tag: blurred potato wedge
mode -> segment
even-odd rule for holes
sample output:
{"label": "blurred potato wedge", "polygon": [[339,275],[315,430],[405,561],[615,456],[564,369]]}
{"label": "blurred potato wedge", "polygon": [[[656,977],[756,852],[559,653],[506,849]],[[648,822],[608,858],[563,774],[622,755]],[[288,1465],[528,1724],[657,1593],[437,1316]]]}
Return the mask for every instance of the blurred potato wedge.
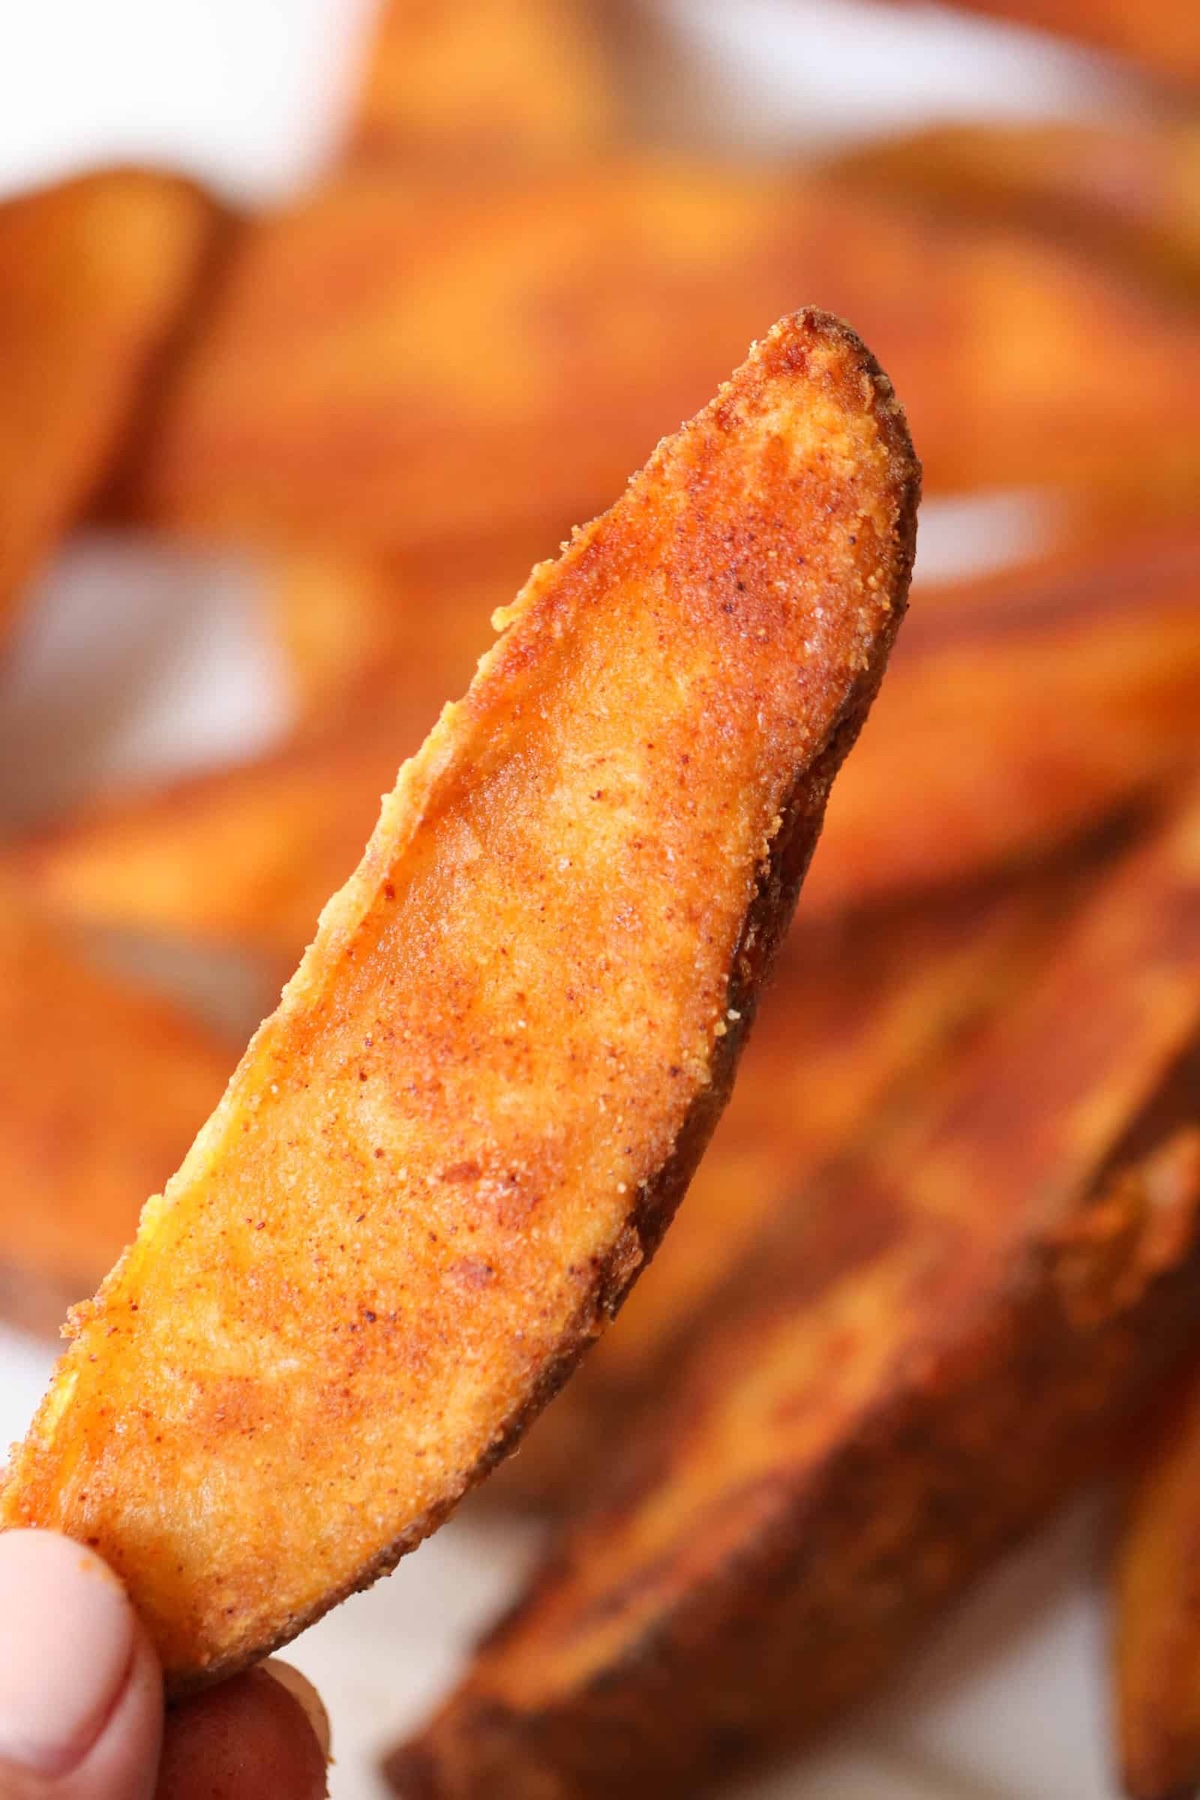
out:
{"label": "blurred potato wedge", "polygon": [[92,1289],[134,1233],[142,1201],[169,1175],[222,1091],[234,1059],[229,1046],[173,1004],[98,968],[36,918],[11,886],[0,882],[0,1314],[29,1330],[55,1331],[72,1299]]}
{"label": "blurred potato wedge", "polygon": [[1169,86],[1192,87],[1200,80],[1200,27],[1191,0],[1113,0],[959,0],[967,9],[1111,52]]}
{"label": "blurred potato wedge", "polygon": [[587,518],[623,482],[644,447],[697,407],[763,320],[812,300],[861,323],[902,390],[931,491],[1042,484],[1183,502],[1200,491],[1200,437],[1193,398],[1200,383],[1200,340],[1188,313],[1069,249],[1000,227],[893,210],[838,184],[784,171],[743,171],[646,159],[506,180],[473,173],[471,180],[356,172],[293,209],[246,226],[215,303],[145,435],[121,499],[130,516],[203,533],[324,535],[372,549],[503,532],[539,517]]}
{"label": "blurred potato wedge", "polygon": [[384,0],[369,47],[361,94],[353,117],[347,154],[352,157],[464,159],[512,157],[518,160],[580,155],[594,149],[613,134],[616,98],[592,14],[579,0]]}
{"label": "blurred potato wedge", "polygon": [[[1134,1480],[1118,1543],[1115,1570],[1114,1706],[1118,1757],[1124,1788],[1132,1800],[1178,1800],[1200,1785],[1200,1386],[1194,1377],[1171,1401],[1144,1451],[1144,1464]],[[1200,1068],[1192,1071],[1193,1092],[1200,1097]]]}
{"label": "blurred potato wedge", "polygon": [[833,166],[840,177],[895,197],[944,205],[967,213],[1032,224],[1108,254],[1194,294],[1200,285],[1200,121],[1170,118],[1098,124],[1077,121],[1024,124],[987,123],[935,126],[903,136],[872,141],[837,159]]}
{"label": "blurred potato wedge", "polygon": [[20,195],[0,203],[0,598],[0,631],[12,620],[22,594],[53,546],[105,482],[145,401],[150,384],[186,313],[212,246],[216,217],[213,206],[190,184],[166,175],[127,169],[96,173]]}
{"label": "blurred potato wedge", "polygon": [[0,1523],[55,1527],[94,1544],[128,1587],[176,1691],[244,1666],[395,1564],[511,1446],[618,1304],[666,1226],[725,1100],[762,979],[789,919],[834,775],[868,708],[906,603],[920,474],[892,388],[848,326],[808,311],[777,324],[700,416],[661,445],[611,509],[534,575],[498,623],[504,634],[399,778],[358,871],[325,908],[316,939],[178,1174],[146,1209],[136,1243],[74,1322],[75,1338],[0,1494]]}
{"label": "blurred potato wedge", "polygon": [[[923,605],[897,656],[892,678],[833,800],[804,900],[807,911],[820,912],[975,875],[1017,860],[1030,863],[1195,762],[1200,748],[1200,532],[1186,523],[1130,529],[1110,539],[1090,537],[1048,556],[1042,564],[923,592]],[[900,759],[906,770],[905,805],[894,804],[894,772]]]}
{"label": "blurred potato wedge", "polygon": [[[1112,541],[1090,538],[1033,564],[984,578],[922,589],[922,608],[899,642],[886,688],[834,794],[801,909],[813,918],[1034,860],[1083,835],[1194,760],[1200,745],[1200,537],[1185,526],[1132,531]],[[251,765],[195,776],[163,791],[115,798],[9,847],[6,862],[50,910],[68,918],[295,955],[310,938],[323,900],[353,866],[400,755],[413,750],[435,719],[441,697],[465,683],[506,577],[530,560],[529,539],[410,558],[397,565],[389,671],[323,729]],[[896,799],[895,770],[907,770],[903,798]],[[366,591],[386,597],[372,567]],[[351,573],[347,595],[364,591]],[[322,596],[336,605],[336,580]]]}
{"label": "blurred potato wedge", "polygon": [[1090,860],[990,894],[973,890],[883,916],[876,912],[841,922],[798,924],[780,955],[732,1096],[670,1233],[615,1323],[488,1487],[488,1498],[554,1509],[577,1503],[601,1484],[616,1450],[669,1389],[679,1363],[719,1316],[733,1285],[753,1281],[756,1243],[791,1219],[804,1230],[815,1176],[836,1155],[878,1131],[895,1109],[905,1107],[953,1045],[961,1048],[1039,963],[1096,866]]}
{"label": "blurred potato wedge", "polygon": [[319,727],[387,705],[403,752],[416,743],[435,717],[444,695],[464,687],[473,671],[479,644],[487,641],[492,613],[517,591],[536,562],[559,551],[571,528],[539,520],[535,526],[496,540],[472,539],[403,555],[385,555],[326,540],[298,539],[257,547],[256,558],[269,626],[283,652],[301,725]]}
{"label": "blurred potato wedge", "polygon": [[1191,1341],[1200,1286],[1200,1126],[1175,1077],[1200,1033],[1200,788],[1168,824],[1118,866],[1078,914],[1045,972],[883,1132],[823,1175],[802,1227],[793,1219],[762,1243],[759,1280],[706,1335],[589,1514],[565,1527],[510,1617],[483,1643],[460,1685],[427,1729],[389,1764],[396,1791],[423,1799],[687,1794],[716,1781],[753,1753],[802,1738],[880,1679],[944,1602],[1099,1463]]}

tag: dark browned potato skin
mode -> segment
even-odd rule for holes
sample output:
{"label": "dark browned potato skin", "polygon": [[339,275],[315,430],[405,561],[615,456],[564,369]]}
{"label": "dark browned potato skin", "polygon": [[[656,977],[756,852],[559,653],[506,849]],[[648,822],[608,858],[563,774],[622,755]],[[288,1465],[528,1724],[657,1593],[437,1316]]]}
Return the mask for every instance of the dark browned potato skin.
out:
{"label": "dark browned potato skin", "polygon": [[806,1230],[821,1167],[881,1130],[951,1055],[956,1056],[1045,961],[1098,867],[1093,856],[982,894],[977,888],[918,901],[895,911],[797,922],[775,966],[732,1096],[671,1231],[616,1322],[489,1485],[487,1500],[565,1510],[601,1490],[616,1450],[659,1405],[686,1357],[728,1313],[732,1296],[756,1285],[755,1244],[788,1228]]}
{"label": "dark browned potato skin", "polygon": [[1135,1800],[1187,1800],[1200,1783],[1200,1383],[1194,1374],[1169,1400],[1140,1454],[1117,1544],[1114,1574],[1113,1700],[1119,1765],[1125,1790]]}
{"label": "dark browned potato skin", "polygon": [[825,1178],[805,1228],[764,1245],[761,1283],[696,1353],[661,1414],[649,1419],[601,1504],[559,1538],[523,1600],[487,1643],[431,1726],[389,1766],[397,1791],[426,1800],[574,1800],[690,1793],[761,1750],[802,1738],[878,1681],[942,1604],[1099,1462],[1190,1342],[1200,1290],[1200,1132],[1192,1055],[1200,1032],[1200,789],[1185,814],[1124,862],[1066,935],[1060,957],[961,1063],[953,1063],[911,1116]]}
{"label": "dark browned potato skin", "polygon": [[0,1523],[49,1526],[90,1542],[126,1582],[177,1692],[238,1670],[395,1565],[512,1446],[613,1312],[666,1227],[726,1097],[760,984],[789,918],[834,774],[869,706],[905,605],[920,475],[892,388],[855,334],[828,315],[807,310],[779,323],[701,415],[658,449],[615,506],[531,577],[469,689],[402,772],[360,868],[333,902],[280,1008],[253,1039],[221,1105],[96,1299],[75,1315],[75,1340],[0,1493]]}

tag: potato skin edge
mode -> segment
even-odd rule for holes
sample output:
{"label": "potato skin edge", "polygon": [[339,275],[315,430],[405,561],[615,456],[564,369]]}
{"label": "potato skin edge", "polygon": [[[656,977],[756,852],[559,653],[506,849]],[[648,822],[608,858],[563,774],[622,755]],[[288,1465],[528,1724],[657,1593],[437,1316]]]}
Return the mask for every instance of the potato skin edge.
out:
{"label": "potato skin edge", "polygon": [[891,647],[907,607],[907,593],[915,552],[921,474],[902,409],[879,362],[849,325],[817,308],[804,308],[792,318],[806,332],[843,345],[874,392],[873,410],[888,451],[889,478],[898,498],[892,553],[890,628],[877,636],[870,665],[862,673],[825,750],[799,774],[741,928],[727,987],[729,1007],[742,1014],[720,1040],[709,1085],[693,1102],[670,1157],[644,1189],[611,1251],[595,1272],[590,1294],[523,1404],[464,1477],[458,1489],[425,1514],[341,1588],[251,1652],[215,1661],[202,1671],[167,1675],[166,1688],[171,1700],[207,1688],[270,1655],[354,1593],[371,1586],[444,1522],[464,1496],[516,1449],[527,1427],[559,1390],[589,1346],[618,1310],[667,1228],[726,1102],[762,987],[787,928],[819,836],[830,785],[859,732],[882,679]]}

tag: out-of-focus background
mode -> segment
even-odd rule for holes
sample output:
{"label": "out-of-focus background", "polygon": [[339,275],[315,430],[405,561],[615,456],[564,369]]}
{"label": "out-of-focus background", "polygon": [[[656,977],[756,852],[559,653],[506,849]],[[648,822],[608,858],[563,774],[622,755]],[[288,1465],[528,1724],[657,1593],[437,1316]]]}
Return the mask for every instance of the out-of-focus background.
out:
{"label": "out-of-focus background", "polygon": [[[487,645],[487,616],[728,372],[780,312],[809,300],[848,314],[894,377],[927,471],[913,609],[976,608],[985,642],[969,669],[947,663],[958,707],[931,705],[916,668],[813,868],[813,929],[965,891],[1025,872],[1031,881],[1194,759],[1200,736],[1200,545],[1186,522],[1198,494],[1200,134],[1187,98],[1200,74],[1200,28],[1191,9],[997,0],[976,10],[864,0],[644,0],[375,8],[365,0],[48,0],[5,17],[0,75],[0,400],[0,962],[0,1437],[22,1432],[49,1368],[60,1307],[90,1288],[182,1152],[370,828],[379,794]],[[763,1796],[1102,1800],[1117,1793],[1106,1736],[1105,1498],[1085,1495],[962,1603],[891,1688],[835,1740],[739,1792]],[[377,1757],[424,1716],[537,1551],[549,1509],[580,1504],[593,1477],[574,1432],[611,1446],[671,1363],[662,1345],[716,1285],[716,1253],[697,1223],[696,1250],[638,1339],[490,1503],[473,1505],[389,1579],[308,1632],[291,1654],[321,1684],[334,1718],[337,1800],[380,1795]],[[741,1122],[746,1191],[730,1201],[746,1238],[778,1181],[820,1159],[769,1100]],[[910,749],[915,762],[903,819],[880,795]],[[1028,632],[990,649],[987,620],[1029,617]]]}

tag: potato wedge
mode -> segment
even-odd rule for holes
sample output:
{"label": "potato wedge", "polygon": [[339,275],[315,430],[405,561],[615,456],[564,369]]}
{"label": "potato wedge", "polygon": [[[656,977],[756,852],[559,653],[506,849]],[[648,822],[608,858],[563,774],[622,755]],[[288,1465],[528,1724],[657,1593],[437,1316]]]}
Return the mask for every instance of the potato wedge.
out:
{"label": "potato wedge", "polygon": [[[1200,537],[1185,529],[1144,532],[1088,545],[999,576],[923,591],[922,615],[901,639],[872,721],[835,792],[802,907],[809,917],[1029,861],[1084,833],[1195,758],[1200,744]],[[440,696],[466,680],[485,621],[502,592],[490,564],[462,551],[439,584],[435,558],[408,558],[397,578],[405,646],[374,700],[359,694],[350,720],[248,767],[203,774],[160,792],[118,799],[32,836],[8,852],[8,863],[48,908],[66,917],[295,955],[310,938],[322,899],[354,864],[399,751],[413,750],[436,716]],[[905,767],[907,805],[896,805],[895,769]]]}
{"label": "potato wedge", "polygon": [[306,724],[326,719],[367,692],[380,671],[393,668],[407,608],[405,591],[388,560],[341,545],[305,541],[260,550],[257,560],[270,623],[283,652],[290,676],[297,717]]}
{"label": "potato wedge", "polygon": [[1140,67],[1145,73],[1182,88],[1200,82],[1200,33],[1192,0],[1102,0],[959,0],[971,10],[1110,51]]}
{"label": "potato wedge", "polygon": [[871,1687],[943,1602],[1096,1464],[1192,1338],[1200,1283],[1200,1142],[1195,1093],[1180,1095],[1174,1077],[1200,1032],[1200,788],[1167,827],[1123,862],[1075,921],[1049,969],[892,1129],[826,1177],[804,1230],[789,1226],[764,1244],[759,1284],[704,1343],[615,1476],[606,1500],[560,1537],[518,1608],[479,1651],[460,1687],[425,1732],[390,1764],[397,1791],[423,1799],[691,1794],[755,1750],[799,1738]]}
{"label": "potato wedge", "polygon": [[[500,540],[438,546],[435,551],[388,557],[330,541],[296,540],[257,549],[269,618],[291,673],[299,716],[308,726],[386,706],[404,747],[417,744],[435,718],[445,693],[457,691],[471,678],[481,641],[486,642],[492,613],[520,587],[533,565],[569,537],[569,526],[540,522],[535,528]],[[395,760],[395,741],[387,752]]]}
{"label": "potato wedge", "polygon": [[901,137],[873,141],[836,159],[837,176],[898,197],[913,198],[1020,223],[1032,223],[1099,249],[1194,294],[1200,281],[1200,126],[1187,118],[1099,125],[1077,121],[1025,124],[990,123],[936,126]]}
{"label": "potato wedge", "polygon": [[9,884],[0,884],[0,1315],[31,1330],[54,1332],[73,1297],[94,1287],[134,1232],[144,1195],[163,1184],[224,1088],[229,1068],[229,1046],[168,1002],[95,968],[35,918]]}
{"label": "potato wedge", "polygon": [[389,798],[359,871],[325,909],[317,938],[164,1198],[149,1203],[136,1244],[75,1323],[76,1336],[0,1496],[2,1523],[53,1526],[93,1543],[125,1581],[177,1690],[244,1665],[395,1564],[511,1446],[612,1312],[664,1229],[723,1102],[763,972],[786,925],[834,773],[868,705],[905,603],[919,476],[892,388],[847,326],[808,311],[778,324],[706,410],[658,450],[609,513],[579,532],[559,562],[534,571],[461,705],[449,707]]}
{"label": "potato wedge", "polygon": [[[994,227],[908,216],[809,177],[641,161],[504,179],[398,178],[393,170],[351,174],[295,209],[247,228],[203,333],[184,360],[123,495],[132,516],[207,533],[326,535],[371,548],[503,532],[535,517],[586,517],[623,482],[643,447],[695,410],[764,316],[773,318],[813,292],[843,316],[863,320],[903,392],[931,490],[1017,483],[1193,499],[1200,485],[1200,443],[1192,397],[1200,386],[1200,344],[1190,315],[1066,249]],[[465,344],[495,346],[487,358],[464,355]]]}
{"label": "potato wedge", "polygon": [[687,1204],[612,1328],[489,1487],[489,1498],[545,1508],[577,1502],[599,1486],[616,1450],[667,1387],[682,1359],[721,1314],[734,1283],[753,1280],[754,1246],[765,1232],[783,1230],[785,1218],[804,1228],[814,1178],[823,1165],[910,1101],[920,1082],[954,1046],[955,1053],[1040,962],[1095,868],[1090,861],[988,896],[974,891],[908,908],[898,915],[798,923],[781,952],[728,1106],[690,1186]]}
{"label": "potato wedge", "polygon": [[1135,1800],[1179,1800],[1200,1785],[1200,1513],[1200,1386],[1194,1376],[1174,1397],[1144,1453],[1144,1462],[1133,1484],[1117,1550],[1115,1576],[1114,1710],[1119,1764],[1125,1790]]}
{"label": "potato wedge", "polygon": [[593,22],[579,0],[426,0],[384,0],[347,149],[352,156],[527,159],[580,154],[592,149],[613,134],[615,97]]}
{"label": "potato wedge", "polygon": [[215,211],[196,188],[170,177],[128,169],[88,175],[0,203],[0,518],[0,631],[13,618],[21,594],[50,549],[104,480],[157,364],[178,326],[212,243]]}

